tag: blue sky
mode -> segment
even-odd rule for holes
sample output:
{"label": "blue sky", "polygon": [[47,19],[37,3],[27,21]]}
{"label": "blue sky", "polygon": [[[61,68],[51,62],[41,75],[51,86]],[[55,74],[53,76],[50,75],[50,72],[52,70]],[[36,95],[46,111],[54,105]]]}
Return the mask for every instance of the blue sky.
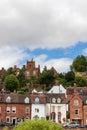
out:
{"label": "blue sky", "polygon": [[86,4],[87,6],[87,0],[81,1],[83,0],[74,0],[76,1],[68,0],[16,0],[2,0],[4,1],[0,1],[0,68],[5,67],[3,68],[7,68],[16,65],[21,68],[26,62],[28,59],[29,61],[33,58],[36,62],[36,66],[40,65],[42,71],[45,65],[49,70],[52,66],[53,67],[59,72],[68,72],[73,61],[78,55],[82,55],[87,56],[87,9]]}
{"label": "blue sky", "polygon": [[28,49],[29,53],[33,54],[31,55],[36,55],[37,56],[43,54],[45,54],[49,57],[46,59],[50,60],[48,59],[55,58],[62,58],[66,57],[74,59],[79,55],[83,55],[86,56],[85,52],[84,51],[86,47],[87,49],[87,43],[79,42],[74,46],[72,46],[65,48],[58,48],[50,50],[44,49],[40,49],[40,48],[33,50],[35,51],[29,51]]}

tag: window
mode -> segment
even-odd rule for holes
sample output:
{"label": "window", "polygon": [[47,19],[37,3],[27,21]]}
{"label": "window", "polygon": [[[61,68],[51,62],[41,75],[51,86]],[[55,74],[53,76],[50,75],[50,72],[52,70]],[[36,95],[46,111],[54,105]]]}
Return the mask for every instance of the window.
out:
{"label": "window", "polygon": [[37,108],[35,108],[35,112],[38,113],[39,113],[39,109]]}
{"label": "window", "polygon": [[39,103],[39,98],[37,98],[39,97],[35,98],[35,103]]}
{"label": "window", "polygon": [[24,101],[25,103],[29,103],[29,98],[27,96]]}
{"label": "window", "polygon": [[7,113],[10,113],[10,107],[7,107],[6,110]]}
{"label": "window", "polygon": [[30,108],[28,107],[25,108],[25,113],[30,113]]}
{"label": "window", "polygon": [[11,102],[11,97],[8,96],[6,99],[6,102],[9,103]]}
{"label": "window", "polygon": [[74,110],[74,114],[77,115],[78,115],[78,110]]}
{"label": "window", "polygon": [[74,105],[78,105],[79,104],[78,100],[74,100]]}
{"label": "window", "polygon": [[12,107],[12,113],[16,113],[16,107]]}
{"label": "window", "polygon": [[56,99],[54,97],[52,100],[53,103],[56,103]]}
{"label": "window", "polygon": [[61,99],[59,97],[57,100],[57,103],[61,103]]}
{"label": "window", "polygon": [[6,117],[6,123],[10,123],[10,117]]}

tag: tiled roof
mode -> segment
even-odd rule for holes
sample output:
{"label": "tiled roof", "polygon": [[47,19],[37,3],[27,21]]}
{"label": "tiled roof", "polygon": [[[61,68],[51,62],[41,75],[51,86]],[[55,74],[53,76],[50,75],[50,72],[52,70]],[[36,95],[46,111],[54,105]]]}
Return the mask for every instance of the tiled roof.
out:
{"label": "tiled roof", "polygon": [[10,94],[5,94],[4,102],[6,102],[6,98],[9,97],[11,98],[11,103],[24,103],[24,99],[27,97],[30,98],[30,96],[28,95],[24,95],[16,93],[8,93]]}

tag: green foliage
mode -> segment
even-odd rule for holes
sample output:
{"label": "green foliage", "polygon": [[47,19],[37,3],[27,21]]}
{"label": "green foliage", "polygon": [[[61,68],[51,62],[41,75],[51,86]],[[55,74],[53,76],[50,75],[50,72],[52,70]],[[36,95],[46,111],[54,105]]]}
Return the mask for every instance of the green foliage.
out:
{"label": "green foliage", "polygon": [[82,55],[81,56],[77,56],[74,60],[71,66],[71,69],[77,72],[83,72],[87,71],[87,57],[86,57]]}
{"label": "green foliage", "polygon": [[6,75],[14,74],[15,76],[15,72],[13,68],[11,67],[9,67],[6,72],[8,74]]}
{"label": "green foliage", "polygon": [[28,120],[21,123],[12,130],[62,130],[62,126],[55,123],[51,121],[49,121],[42,119],[37,120],[33,119],[34,120]]}
{"label": "green foliage", "polygon": [[74,81],[75,79],[75,73],[72,71],[68,71],[70,72],[66,73],[65,78],[67,82]]}
{"label": "green foliage", "polygon": [[15,89],[16,91],[19,85],[19,82],[15,75],[11,74],[12,75],[8,75],[5,79],[4,81],[5,89],[11,91],[12,93]]}
{"label": "green foliage", "polygon": [[80,87],[87,86],[87,81],[84,77],[78,76],[76,76],[75,81],[76,84],[78,84],[76,85]]}
{"label": "green foliage", "polygon": [[19,81],[19,87],[21,88],[25,86],[26,86],[26,78],[24,73],[24,69],[21,69],[19,72],[18,76],[17,77]]}
{"label": "green foliage", "polygon": [[54,83],[55,79],[54,73],[50,70],[47,70],[45,67],[42,73],[41,73],[38,79],[38,82],[41,84],[45,84],[46,86],[50,86],[49,85]]}

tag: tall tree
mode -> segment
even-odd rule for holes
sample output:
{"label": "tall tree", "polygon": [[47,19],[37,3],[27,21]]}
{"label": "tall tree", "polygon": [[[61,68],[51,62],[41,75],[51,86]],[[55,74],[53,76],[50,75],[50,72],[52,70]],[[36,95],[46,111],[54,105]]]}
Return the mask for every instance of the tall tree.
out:
{"label": "tall tree", "polygon": [[71,66],[71,70],[78,72],[83,72],[87,71],[87,57],[86,57],[82,55],[78,56],[74,59],[74,60]]}
{"label": "tall tree", "polygon": [[15,89],[16,91],[19,85],[19,82],[15,75],[11,74],[12,75],[9,75],[5,78],[4,83],[5,89],[11,91],[12,93]]}
{"label": "tall tree", "polygon": [[19,73],[17,77],[19,81],[19,87],[21,88],[25,86],[26,86],[26,78],[24,73],[24,69],[20,69]]}
{"label": "tall tree", "polygon": [[38,80],[40,84],[45,84],[47,88],[50,84],[53,84],[55,80],[55,78],[54,74],[51,70],[47,70],[46,66],[40,75]]}

